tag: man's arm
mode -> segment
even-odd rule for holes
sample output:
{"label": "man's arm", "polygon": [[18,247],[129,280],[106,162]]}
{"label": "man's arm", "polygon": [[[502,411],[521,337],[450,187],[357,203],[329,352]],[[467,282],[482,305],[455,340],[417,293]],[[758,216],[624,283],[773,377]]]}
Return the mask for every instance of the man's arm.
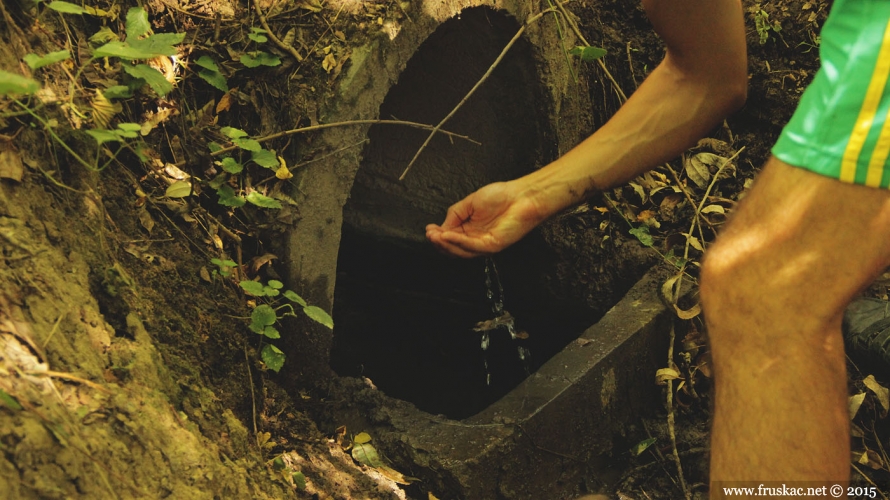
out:
{"label": "man's arm", "polygon": [[666,56],[631,97],[607,123],[575,148],[547,166],[516,180],[488,185],[452,206],[442,225],[427,225],[427,238],[442,250],[463,257],[495,253],[517,241],[542,221],[569,206],[579,203],[595,192],[624,183],[683,152],[744,102],[747,85],[747,69],[744,26],[740,0],[643,0],[644,7],[656,31],[666,43]]}

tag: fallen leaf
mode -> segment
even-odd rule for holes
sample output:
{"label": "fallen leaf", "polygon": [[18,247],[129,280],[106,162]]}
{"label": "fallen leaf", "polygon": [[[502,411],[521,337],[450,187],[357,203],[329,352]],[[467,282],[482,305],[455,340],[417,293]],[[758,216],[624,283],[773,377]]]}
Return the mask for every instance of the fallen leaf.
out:
{"label": "fallen leaf", "polygon": [[694,248],[699,251],[704,251],[702,244],[698,238],[690,234],[686,233],[682,233],[686,238],[688,243]]}
{"label": "fallen leaf", "polygon": [[138,215],[139,220],[141,225],[142,225],[150,235],[155,225],[154,221],[147,209],[143,206],[141,210],[139,210]]}
{"label": "fallen leaf", "polygon": [[662,368],[656,371],[656,385],[666,385],[667,381],[678,379],[680,378],[680,374],[676,369],[672,368]]}
{"label": "fallen leaf", "polygon": [[373,439],[371,437],[368,433],[364,432],[360,433],[354,437],[353,442],[356,444],[364,444],[369,442]]}
{"label": "fallen leaf", "polygon": [[316,13],[321,11],[323,7],[322,6],[319,0],[305,0],[299,4],[299,7]]}
{"label": "fallen leaf", "polygon": [[406,476],[399,472],[387,466],[382,465],[376,468],[380,473],[389,479],[399,484],[407,485],[419,479],[411,477]]}
{"label": "fallen leaf", "polygon": [[21,182],[24,170],[21,157],[18,151],[10,148],[0,151],[0,178],[12,179],[18,182]]}
{"label": "fallen leaf", "polygon": [[593,342],[591,341],[593,340],[583,338],[579,338],[574,341],[580,346],[585,346]]}
{"label": "fallen leaf", "polygon": [[324,70],[328,73],[335,67],[337,62],[336,59],[332,53],[328,53],[322,62],[322,66]]}
{"label": "fallen leaf", "polygon": [[222,112],[227,111],[231,108],[232,101],[231,92],[226,92],[221,98],[219,102],[216,107],[216,115]]}
{"label": "fallen leaf", "polygon": [[360,463],[377,468],[384,465],[381,460],[375,448],[370,444],[367,443],[363,444],[355,444],[351,453],[353,458]]}
{"label": "fallen leaf", "polygon": [[691,319],[701,314],[701,307],[699,303],[695,305],[689,309],[685,310],[682,309],[675,304],[674,305],[675,312],[679,318],[685,320]]}
{"label": "fallen leaf", "polygon": [[212,282],[210,274],[206,267],[202,266],[199,271],[199,275],[201,279],[207,282]]}
{"label": "fallen leaf", "polygon": [[890,390],[878,383],[873,375],[869,375],[863,380],[863,384],[876,395],[883,409],[883,413],[885,416],[890,408]]}
{"label": "fallen leaf", "polygon": [[250,266],[253,272],[254,273],[258,272],[261,267],[266,264],[267,264],[278,257],[274,254],[270,253],[267,253],[260,256],[253,258],[250,263]]}
{"label": "fallen leaf", "polygon": [[848,405],[849,417],[852,420],[856,415],[865,398],[866,394],[865,391],[850,397]]}
{"label": "fallen leaf", "polygon": [[648,198],[642,186],[641,185],[634,182],[631,182],[627,184],[629,184],[640,198],[643,203],[645,203],[646,202]]}
{"label": "fallen leaf", "polygon": [[700,153],[687,159],[684,166],[688,177],[697,187],[704,189],[706,188],[710,179],[710,171],[707,164],[701,158],[702,155],[708,155],[717,156],[710,153]]}

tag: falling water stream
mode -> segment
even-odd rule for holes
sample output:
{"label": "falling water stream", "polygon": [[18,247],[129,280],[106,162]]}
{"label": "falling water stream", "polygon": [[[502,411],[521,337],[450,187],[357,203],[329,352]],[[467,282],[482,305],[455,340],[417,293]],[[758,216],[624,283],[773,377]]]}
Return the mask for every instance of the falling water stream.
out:
{"label": "falling water stream", "polygon": [[[504,291],[501,283],[496,265],[492,257],[486,257],[485,268],[485,276],[486,298],[490,301],[494,318],[477,323],[473,330],[481,333],[481,348],[483,352],[483,360],[486,378],[486,385],[491,386],[491,374],[489,370],[487,352],[490,342],[490,335],[492,331],[504,329],[517,344],[517,353],[526,376],[530,375],[529,360],[531,355],[530,350],[518,342],[528,338],[528,333],[524,331],[517,331],[514,317],[504,309]],[[497,293],[493,290],[493,285],[496,285]]]}

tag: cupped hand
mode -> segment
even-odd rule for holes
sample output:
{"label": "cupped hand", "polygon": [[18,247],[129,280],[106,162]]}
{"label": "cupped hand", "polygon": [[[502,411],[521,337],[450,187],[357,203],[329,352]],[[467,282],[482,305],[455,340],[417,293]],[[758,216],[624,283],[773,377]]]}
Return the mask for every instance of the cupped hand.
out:
{"label": "cupped hand", "polygon": [[519,240],[544,220],[545,216],[530,196],[519,193],[511,183],[500,182],[487,185],[463,199],[449,208],[445,220],[441,225],[432,224],[426,225],[426,238],[440,250],[451,255],[468,258],[497,253]]}

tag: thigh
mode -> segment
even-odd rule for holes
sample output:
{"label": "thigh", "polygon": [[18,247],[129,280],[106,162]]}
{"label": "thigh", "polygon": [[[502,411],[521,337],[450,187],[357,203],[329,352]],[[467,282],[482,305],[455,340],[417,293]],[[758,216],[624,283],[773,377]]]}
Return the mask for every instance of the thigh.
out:
{"label": "thigh", "polygon": [[[797,305],[803,310],[812,310],[814,314],[835,316],[840,314],[850,299],[890,263],[890,191],[846,183],[802,169],[772,158],[765,167],[706,257],[706,265],[716,270],[714,276],[731,276],[738,282],[717,284],[738,288],[741,293],[780,294],[785,307]],[[771,299],[764,295],[762,303]],[[726,275],[720,269],[731,271]]]}

